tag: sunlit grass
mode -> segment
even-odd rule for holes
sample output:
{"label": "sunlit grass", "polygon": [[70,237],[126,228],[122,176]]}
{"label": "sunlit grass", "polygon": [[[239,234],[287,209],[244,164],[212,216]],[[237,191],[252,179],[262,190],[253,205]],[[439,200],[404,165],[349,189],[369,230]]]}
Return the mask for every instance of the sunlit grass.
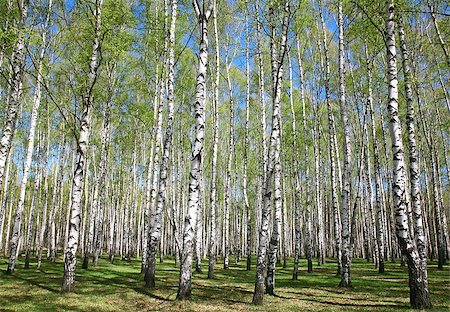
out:
{"label": "sunlit grass", "polygon": [[[305,269],[306,262],[301,260],[301,270],[298,280],[292,281],[292,258],[288,263],[288,268],[277,267],[276,282],[276,296],[265,296],[263,306],[251,306],[255,275],[254,266],[252,271],[245,271],[245,260],[223,271],[221,263],[217,263],[215,280],[206,279],[207,261],[203,263],[204,273],[194,273],[192,301],[175,301],[178,282],[178,271],[172,258],[157,266],[157,287],[150,290],[143,287],[143,278],[140,273],[140,260],[134,260],[130,262],[118,260],[112,265],[105,259],[101,259],[97,267],[90,266],[88,270],[81,269],[79,264],[77,272],[76,294],[60,294],[60,287],[63,270],[62,258],[55,263],[44,262],[42,270],[38,271],[34,262],[29,270],[24,269],[22,257],[13,274],[5,274],[7,258],[0,258],[0,311],[136,311],[157,310],[180,311],[219,311],[232,310],[239,311],[258,310],[281,311],[409,311],[408,269],[398,263],[386,263],[386,273],[379,275],[371,263],[358,259],[353,260],[351,273],[353,289],[343,289],[338,287],[339,279],[335,274],[336,261],[330,259],[321,267],[315,266],[313,273],[308,274]],[[429,280],[431,297],[434,307],[431,311],[450,311],[450,273],[448,265],[438,272],[436,263],[432,261],[429,265]]]}

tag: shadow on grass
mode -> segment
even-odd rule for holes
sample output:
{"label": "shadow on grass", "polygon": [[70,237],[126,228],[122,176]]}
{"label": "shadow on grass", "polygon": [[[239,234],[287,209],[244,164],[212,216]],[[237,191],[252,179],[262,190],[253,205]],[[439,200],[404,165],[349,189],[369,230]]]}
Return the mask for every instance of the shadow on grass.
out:
{"label": "shadow on grass", "polygon": [[[101,259],[97,267],[90,266],[88,270],[81,269],[79,264],[76,275],[76,293],[62,296],[60,291],[63,269],[63,262],[59,258],[56,263],[44,262],[42,270],[31,269],[25,270],[20,262],[14,274],[7,274],[0,270],[0,311],[40,311],[44,310],[51,311],[69,310],[76,311],[96,310],[100,311],[144,309],[151,310],[158,310],[169,307],[176,308],[176,297],[179,270],[174,266],[173,259],[168,259],[162,264],[157,264],[157,286],[151,289],[144,288],[143,276],[140,272],[140,261],[126,261],[116,260],[115,264],[111,264],[105,259]],[[409,309],[408,301],[409,293],[406,268],[402,268],[397,264],[386,263],[386,273],[379,275],[370,263],[357,259],[352,264],[352,275],[353,289],[343,289],[338,287],[340,278],[335,275],[335,261],[329,261],[321,267],[315,267],[313,273],[305,273],[306,262],[302,260],[300,264],[302,269],[297,280],[292,281],[292,259],[288,263],[288,268],[276,267],[276,296],[266,296],[269,307],[287,304],[291,307],[303,308],[307,309],[318,306],[322,309],[345,307],[346,311],[375,309],[385,311],[389,311]],[[206,279],[206,272],[193,274],[193,291],[191,303],[218,306],[228,310],[231,305],[243,305],[239,307],[248,311],[253,293],[254,274],[254,265],[251,271],[245,271],[245,261],[224,270],[217,263],[215,279]],[[448,271],[438,271],[432,262],[429,268],[430,292],[437,311],[450,307],[450,275]],[[6,267],[6,258],[0,258],[0,267]],[[98,308],[91,308],[95,304],[105,304]]]}

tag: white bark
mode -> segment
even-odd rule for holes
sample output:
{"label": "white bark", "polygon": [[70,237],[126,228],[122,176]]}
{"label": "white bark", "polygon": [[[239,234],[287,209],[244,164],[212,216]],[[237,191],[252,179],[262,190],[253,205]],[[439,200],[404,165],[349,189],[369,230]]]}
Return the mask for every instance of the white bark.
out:
{"label": "white bark", "polygon": [[217,192],[217,165],[218,151],[219,129],[219,117],[218,113],[219,97],[220,67],[220,53],[217,23],[217,1],[214,0],[213,15],[214,34],[215,44],[215,76],[214,87],[213,110],[213,151],[211,169],[211,182],[210,205],[210,237],[208,253],[209,255],[208,274],[208,278],[214,278],[214,268],[216,261],[216,251],[217,247],[216,242],[216,230],[217,222],[216,218]]}
{"label": "white bark", "polygon": [[27,17],[28,11],[29,0],[25,0],[20,4],[20,14],[18,22],[16,26],[18,31],[18,38],[12,54],[11,67],[11,76],[12,92],[11,97],[8,102],[5,118],[5,121],[0,142],[0,190],[2,190],[3,181],[7,159],[10,151],[13,137],[15,130],[19,106],[20,97],[22,92],[22,82],[23,68],[25,60],[24,52],[25,46],[25,40],[24,36],[25,26],[25,21]]}
{"label": "white bark", "polygon": [[230,244],[229,240],[230,224],[231,192],[231,173],[233,161],[234,147],[234,106],[232,84],[230,76],[230,68],[232,64],[231,61],[229,64],[228,53],[227,51],[225,62],[229,96],[229,123],[228,146],[229,148],[228,153],[228,157],[225,181],[224,197],[224,256],[224,269],[228,269],[229,263],[229,256]]}
{"label": "white bark", "polygon": [[[330,88],[329,84],[330,78],[330,68],[328,52],[328,42],[326,29],[322,11],[322,2],[319,0],[319,8],[318,8],[322,31],[322,45],[323,45],[325,68],[324,67],[325,75],[324,81],[325,87],[325,92],[328,115],[329,137],[330,135],[329,144],[331,187],[331,197],[333,210],[335,217],[339,215],[338,199],[337,198],[338,194],[336,184],[336,162],[335,158],[336,154],[336,146],[337,144],[335,124],[330,97]],[[325,242],[324,233],[323,206],[319,203],[320,199],[319,197],[318,200],[317,207],[318,213],[317,217],[319,226],[318,241],[319,265],[324,263],[325,259],[324,251],[324,246]],[[341,264],[338,255],[338,274],[341,269]],[[341,244],[340,240],[336,242],[339,249]],[[316,181],[318,178],[318,173],[316,172]],[[316,185],[316,189],[318,190],[321,188]],[[319,169],[316,164],[316,170]],[[317,180],[316,184],[320,182]],[[339,238],[339,235],[335,237]]]}
{"label": "white bark", "polygon": [[342,278],[340,284],[341,287],[351,287],[350,268],[351,259],[350,248],[350,216],[351,212],[350,203],[351,190],[350,179],[351,167],[350,169],[351,161],[350,130],[345,101],[345,84],[344,33],[344,25],[342,7],[342,0],[340,0],[338,7],[339,40],[339,95],[340,111],[342,122],[344,141],[344,172],[342,182],[342,193],[341,198],[342,202],[341,206],[342,234]]}
{"label": "white bark", "polygon": [[384,254],[385,244],[384,235],[385,229],[383,220],[382,183],[379,158],[379,152],[376,135],[375,117],[373,105],[372,84],[372,70],[373,62],[369,58],[367,45],[365,46],[366,62],[367,66],[368,86],[368,92],[367,103],[370,116],[370,122],[372,138],[372,143],[374,159],[375,190],[375,203],[378,216],[378,233],[377,237],[378,253],[378,269],[379,273],[384,273]]}
{"label": "white bark", "polygon": [[[101,146],[99,167],[99,171],[97,176],[96,185],[98,197],[96,201],[97,208],[97,212],[95,224],[96,228],[94,242],[94,252],[93,263],[96,267],[101,250],[101,242],[103,234],[103,217],[107,193],[106,192],[106,183],[108,160],[108,150],[110,131],[110,100],[108,100],[105,108],[101,139]],[[109,89],[109,93],[112,98],[112,86],[113,82],[110,80]]]}
{"label": "white bark", "polygon": [[192,260],[194,232],[196,224],[198,207],[200,200],[200,187],[204,137],[205,131],[205,113],[206,91],[206,79],[208,56],[208,31],[207,26],[209,18],[213,9],[211,4],[208,9],[201,9],[197,0],[194,0],[193,4],[197,19],[200,32],[200,40],[198,62],[198,68],[196,82],[196,91],[194,107],[195,109],[195,138],[192,145],[189,192],[188,210],[184,220],[183,246],[182,250],[180,271],[179,286],[177,296],[178,299],[185,299],[190,298],[192,285]]}
{"label": "white bark", "polygon": [[[418,252],[420,259],[420,266],[415,281],[417,289],[420,293],[420,300],[426,301],[425,305],[431,305],[428,289],[428,285],[425,240],[422,215],[420,183],[419,161],[415,133],[415,115],[413,105],[413,95],[411,83],[411,70],[409,62],[409,57],[405,39],[405,34],[403,26],[403,20],[400,14],[399,19],[399,32],[400,46],[402,57],[402,65],[404,74],[405,86],[405,91],[407,106],[407,127],[408,135],[410,174],[410,182],[411,202],[414,219],[414,234]],[[422,306],[422,302],[417,302],[418,306]]]}
{"label": "white bark", "polygon": [[149,259],[148,266],[145,276],[146,287],[155,287],[156,256],[158,244],[160,240],[164,209],[166,205],[166,192],[169,164],[169,159],[172,148],[172,141],[174,113],[174,67],[175,29],[177,13],[177,8],[178,4],[177,0],[172,0],[171,22],[169,32],[169,45],[168,68],[167,93],[168,97],[168,121],[164,140],[160,170],[158,190],[159,190],[158,199],[151,230],[150,230],[148,256]]}
{"label": "white bark", "polygon": [[81,214],[82,189],[83,183],[89,135],[90,119],[90,113],[93,102],[93,88],[96,81],[99,64],[99,52],[101,44],[101,24],[102,6],[103,0],[96,0],[93,12],[95,19],[95,36],[93,40],[92,51],[89,67],[89,72],[87,80],[87,84],[88,88],[84,96],[83,103],[83,109],[81,121],[81,126],[79,136],[77,142],[77,162],[73,178],[72,186],[71,219],[70,224],[69,239],[65,253],[64,274],[62,286],[62,291],[71,293],[74,289],[76,262],[76,254],[78,246],[80,228]]}
{"label": "white bark", "polygon": [[248,7],[246,10],[246,79],[246,100],[245,123],[244,143],[243,178],[243,186],[244,206],[244,210],[246,214],[246,230],[246,247],[247,263],[246,268],[248,272],[251,268],[252,235],[251,218],[250,207],[248,197],[248,160],[249,138],[249,128],[250,106],[250,75],[249,52],[249,38],[248,11]]}
{"label": "white bark", "polygon": [[[291,59],[290,54],[288,54],[289,68],[289,82],[290,102],[290,106],[292,117],[293,144],[294,152],[294,173],[295,193],[294,197],[295,223],[295,239],[294,246],[295,244],[294,259],[294,268],[293,279],[296,280],[298,275],[298,264],[300,255],[301,237],[301,230],[300,217],[301,213],[300,208],[300,200],[301,194],[300,179],[299,156],[297,143],[297,135],[296,116],[294,106],[294,98],[293,77]],[[303,69],[300,64],[299,68],[300,72],[301,95],[302,99],[302,105],[304,105],[303,84]],[[300,55],[300,46],[299,41],[297,36],[297,49],[299,60],[297,61],[301,64]],[[283,192],[285,195],[285,188],[283,188]]]}
{"label": "white bark", "polygon": [[[283,73],[282,66],[286,50],[287,35],[289,23],[289,18],[290,10],[289,1],[285,1],[280,50],[276,52],[275,41],[275,37],[272,36],[271,47],[273,90],[273,100],[272,129],[270,139],[270,145],[268,153],[268,161],[267,165],[263,191],[263,202],[260,233],[258,249],[255,289],[252,304],[262,304],[264,292],[264,275],[266,264],[267,243],[269,224],[269,216],[271,208],[272,194],[272,178],[274,183],[276,212],[278,222],[281,218],[281,202],[280,179],[281,170],[280,157],[280,125],[281,103],[281,86]],[[276,231],[271,240],[269,247],[270,251],[267,281],[267,290],[269,294],[273,294],[275,287],[275,258],[277,253],[278,239]],[[273,23],[275,20],[273,14],[273,8],[269,6],[269,13]],[[278,229],[280,227],[274,226]]]}
{"label": "white bark", "polygon": [[[261,222],[263,207],[263,192],[266,178],[267,160],[268,154],[266,140],[266,113],[265,94],[264,71],[264,66],[262,54],[261,39],[261,23],[259,13],[259,0],[257,2],[256,14],[257,14],[256,28],[257,36],[257,47],[258,71],[259,95],[259,104],[261,108],[261,117],[260,121],[261,125],[261,162],[259,182],[258,187],[259,199],[258,204],[258,208],[255,213],[257,229],[261,228],[262,220]],[[257,245],[259,245],[259,235],[257,235]]]}
{"label": "white bark", "polygon": [[388,95],[388,109],[390,121],[389,124],[393,153],[393,197],[396,214],[396,232],[399,244],[408,261],[410,294],[410,302],[413,308],[426,308],[431,306],[429,299],[423,296],[424,292],[423,285],[420,285],[420,259],[417,248],[409,235],[409,231],[407,209],[405,201],[406,183],[404,153],[402,138],[402,131],[398,111],[398,85],[396,59],[395,26],[394,17],[394,0],[388,1],[388,17],[386,21],[386,43],[388,63],[388,80],[389,84]]}
{"label": "white bark", "polygon": [[[35,211],[38,205],[37,201],[39,190],[41,180],[42,170],[42,156],[39,156],[39,161],[35,173],[35,178],[33,192],[32,199],[29,212],[29,219],[28,223],[26,239],[25,262],[25,268],[29,268],[30,264],[30,251],[32,242],[33,230]],[[38,145],[38,152],[41,151],[41,147]],[[36,222],[36,230],[38,227],[38,222]],[[43,144],[41,141],[39,145]],[[41,155],[43,153],[38,153]]]}
{"label": "white bark", "polygon": [[[150,222],[148,231],[143,234],[147,236],[146,241],[147,246],[143,254],[147,258],[145,265],[143,266],[145,274],[144,279],[148,287],[152,286],[147,282],[150,277],[147,273],[148,268],[153,265],[149,263],[152,259],[151,250],[152,246],[151,237],[152,228],[154,228],[157,216],[156,210],[159,176],[158,171],[161,146],[162,132],[162,122],[163,116],[162,112],[163,108],[163,98],[165,85],[162,78],[160,82],[159,90],[160,98],[158,103],[155,89],[155,100],[154,105],[157,105],[156,122],[154,128],[154,138],[155,150],[153,156],[153,160],[152,167],[153,171],[150,195],[149,211],[150,215]],[[167,38],[164,45],[162,65],[162,72],[164,75],[164,69],[166,61],[167,43]],[[167,9],[165,9],[164,25],[164,29],[166,29],[167,21]]]}
{"label": "white bark", "polygon": [[[48,203],[49,189],[48,176],[44,176],[44,198],[43,209],[39,234],[39,242],[38,261],[37,268],[40,269],[42,262],[42,257],[44,240],[44,236],[47,226],[47,217]],[[47,132],[46,136],[47,140],[47,144],[45,150],[45,160],[43,168],[43,175],[47,173],[50,154],[50,118],[49,114],[48,103],[46,107],[47,113],[47,119],[46,128]]]}
{"label": "white bark", "polygon": [[30,121],[30,130],[28,138],[28,145],[25,159],[22,179],[20,189],[20,193],[16,211],[11,242],[10,245],[10,256],[8,266],[8,272],[13,272],[16,260],[17,245],[19,240],[22,217],[25,201],[26,189],[28,178],[28,174],[30,170],[34,147],[35,136],[38,114],[41,101],[41,86],[43,79],[42,77],[43,61],[46,48],[46,42],[47,26],[50,18],[52,5],[52,0],[50,0],[48,6],[48,10],[44,24],[42,26],[42,40],[39,52],[38,62],[36,70],[36,74],[37,78],[34,95]]}

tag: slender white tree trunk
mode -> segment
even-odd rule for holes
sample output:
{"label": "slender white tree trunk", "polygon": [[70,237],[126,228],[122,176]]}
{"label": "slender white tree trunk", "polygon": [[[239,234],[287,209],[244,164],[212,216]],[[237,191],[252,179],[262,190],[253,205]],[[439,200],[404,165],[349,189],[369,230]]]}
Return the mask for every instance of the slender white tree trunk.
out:
{"label": "slender white tree trunk", "polygon": [[44,242],[44,236],[47,226],[47,214],[48,206],[49,186],[48,182],[49,178],[47,174],[50,154],[50,120],[48,104],[46,106],[47,116],[46,121],[46,125],[47,135],[46,133],[47,144],[45,150],[45,159],[43,167],[44,185],[44,199],[43,206],[42,211],[43,209],[39,234],[39,240],[38,261],[37,268],[40,269],[42,262],[42,257]]}
{"label": "slender white tree trunk", "polygon": [[164,139],[158,189],[159,190],[158,199],[148,243],[148,268],[145,275],[145,283],[146,287],[155,287],[156,255],[161,235],[161,231],[165,205],[166,207],[166,192],[170,155],[172,148],[172,141],[174,113],[174,66],[175,30],[178,4],[177,0],[172,0],[171,22],[169,32],[169,44],[168,67],[167,92],[168,96],[168,122]]}
{"label": "slender white tree trunk", "polygon": [[192,283],[192,268],[193,248],[194,232],[196,224],[198,207],[200,203],[200,187],[204,137],[205,129],[206,78],[208,59],[208,31],[207,26],[209,18],[213,9],[211,4],[206,10],[205,7],[201,8],[197,0],[194,0],[193,4],[197,19],[200,32],[200,41],[198,61],[198,68],[196,82],[196,91],[194,107],[195,109],[195,138],[192,145],[189,192],[188,210],[184,220],[183,246],[182,250],[178,293],[177,294],[177,299],[187,299],[191,297]]}
{"label": "slender white tree trunk", "polygon": [[432,18],[434,27],[440,43],[441,47],[446,58],[447,63],[450,68],[450,54],[447,46],[440,31],[436,16],[435,9],[430,0],[427,0],[427,4],[430,10],[430,14]]}
{"label": "slender white tree trunk", "polygon": [[51,263],[56,261],[57,251],[56,237],[57,231],[56,226],[56,216],[57,212],[60,208],[60,198],[62,198],[62,179],[64,174],[63,172],[65,160],[65,149],[66,141],[64,133],[62,133],[62,143],[59,147],[59,166],[55,166],[55,179],[53,189],[52,202],[50,214],[49,219],[49,226],[47,258],[49,258]]}
{"label": "slender white tree trunk", "polygon": [[[312,273],[312,261],[311,257],[312,251],[312,236],[311,209],[310,184],[311,180],[309,174],[309,169],[308,146],[305,142],[304,151],[304,160],[306,167],[305,173],[306,187],[305,217],[306,225],[306,235],[305,235],[308,273]],[[302,132],[305,138],[309,138],[306,123],[306,115],[305,94],[305,90],[304,83],[305,85],[304,72],[302,60],[300,53],[300,42],[297,35],[297,57],[300,79],[300,92],[302,107]],[[293,279],[297,279],[298,269],[298,263],[301,252],[299,249],[294,258],[294,272]],[[301,217],[300,208],[296,208],[296,213],[298,212],[299,216],[296,215],[296,219]],[[300,245],[298,247],[300,248],[302,242],[295,242]]]}
{"label": "slender white tree trunk", "polygon": [[385,244],[384,235],[385,229],[383,219],[383,206],[382,199],[383,195],[381,190],[382,186],[381,172],[379,158],[379,151],[376,136],[375,115],[373,106],[372,83],[372,69],[373,63],[371,59],[369,59],[368,48],[366,45],[365,50],[367,68],[368,84],[368,94],[367,99],[368,109],[370,116],[370,122],[372,138],[372,144],[374,159],[375,188],[375,204],[378,216],[378,230],[377,235],[378,255],[378,269],[379,273],[384,273],[384,256]]}
{"label": "slender white tree trunk", "polygon": [[[330,78],[330,67],[328,53],[328,42],[325,24],[322,11],[322,2],[319,0],[319,15],[321,23],[322,33],[322,41],[324,54],[325,76],[324,80],[325,88],[325,93],[328,113],[329,139],[330,168],[331,182],[331,198],[333,210],[335,218],[339,215],[338,196],[336,181],[336,150],[337,144],[335,124],[331,103],[330,94],[330,88],[329,84]],[[318,213],[317,217],[319,226],[318,241],[319,265],[324,263],[325,259],[324,251],[324,246],[325,242],[324,233],[323,206],[318,204],[317,207]],[[342,265],[340,257],[341,251],[337,251],[338,269],[338,274],[342,269]],[[336,242],[337,248],[341,249],[341,242],[340,235],[336,235]],[[316,172],[316,178],[319,176]],[[334,220],[336,224],[338,221]]]}
{"label": "slender white tree trunk", "polygon": [[108,151],[110,131],[110,103],[113,92],[114,77],[111,77],[112,73],[110,73],[108,89],[109,97],[107,101],[103,118],[103,124],[101,138],[101,146],[99,168],[96,183],[98,198],[96,201],[96,205],[98,205],[95,223],[96,230],[94,240],[94,250],[93,263],[96,267],[101,250],[101,242],[103,234],[103,218],[106,201],[107,191],[106,179],[107,177],[108,155]]}
{"label": "slender white tree trunk", "polygon": [[342,228],[342,278],[340,284],[341,287],[351,287],[350,268],[351,259],[350,248],[350,218],[351,212],[350,204],[351,188],[350,179],[351,167],[350,169],[351,161],[350,130],[345,101],[345,83],[344,32],[344,24],[342,8],[342,1],[339,1],[338,8],[339,40],[339,95],[340,111],[342,122],[344,141],[344,170],[341,200]]}
{"label": "slender white tree trunk", "polygon": [[[158,216],[157,209],[157,196],[160,171],[157,175],[159,164],[162,135],[162,128],[163,116],[162,112],[164,103],[163,98],[165,86],[164,79],[161,79],[159,92],[160,96],[159,103],[154,105],[158,106],[157,115],[157,120],[154,131],[155,135],[155,151],[153,157],[153,162],[152,166],[153,170],[152,183],[150,195],[150,204],[149,208],[150,214],[150,225],[147,233],[143,233],[147,236],[146,258],[147,258],[145,266],[151,267],[155,265],[149,262],[156,259],[156,252],[159,246],[151,246],[156,243],[151,241],[152,231],[156,224]],[[164,77],[166,63],[168,39],[166,37],[164,44],[162,64],[162,72]],[[165,0],[164,3],[164,30],[167,30],[168,16],[167,0]],[[151,273],[147,274],[148,268],[145,272],[144,279],[146,287],[153,287],[150,281],[151,279]],[[151,247],[155,249],[155,255],[152,255]]]}
{"label": "slender white tree trunk", "polygon": [[[294,95],[292,66],[290,54],[288,54],[289,68],[289,78],[290,106],[292,117],[293,144],[294,152],[294,181],[295,185],[294,196],[295,226],[295,239],[294,246],[295,244],[294,259],[294,270],[293,279],[296,280],[298,275],[298,265],[300,250],[301,243],[300,204],[301,190],[300,183],[300,179],[299,156],[297,143],[297,135],[296,116],[294,106]],[[297,37],[297,43],[298,55],[300,58],[299,45],[299,41]],[[285,188],[283,188],[283,192],[285,195]],[[302,78],[301,79],[301,84],[303,83]],[[304,74],[301,72],[301,76]],[[284,200],[284,205],[286,204]],[[298,61],[301,63],[301,60]]]}
{"label": "slender white tree trunk", "polygon": [[227,53],[225,62],[229,96],[229,117],[228,152],[228,156],[226,174],[225,180],[224,199],[224,265],[224,269],[228,269],[229,265],[229,259],[230,241],[229,237],[230,227],[230,219],[231,197],[231,192],[232,178],[231,173],[233,161],[234,147],[234,104],[233,95],[232,84],[230,76],[230,68],[232,64],[228,59],[228,53]]}
{"label": "slender white tree trunk", "polygon": [[417,248],[409,234],[407,209],[405,201],[406,183],[404,153],[402,138],[402,131],[398,111],[398,86],[396,56],[395,30],[394,13],[394,0],[387,1],[388,16],[386,23],[386,41],[388,64],[388,79],[389,83],[388,110],[390,120],[389,125],[390,129],[393,153],[393,193],[394,205],[396,213],[396,232],[399,244],[408,261],[410,296],[410,303],[412,307],[421,309],[430,307],[431,303],[428,296],[422,296],[429,293],[424,288],[425,285],[416,283],[423,280],[420,278],[421,268],[421,260]]}
{"label": "slender white tree trunk", "polygon": [[[39,189],[41,181],[42,169],[42,156],[39,156],[38,164],[35,173],[35,178],[32,198],[29,213],[29,219],[28,223],[26,239],[25,262],[25,267],[27,270],[30,266],[30,253],[32,241],[34,219],[36,207],[38,206],[38,199]],[[40,146],[43,142],[39,142],[38,147],[38,152],[43,150]],[[38,222],[36,222],[36,227],[37,229]],[[41,155],[43,153],[38,153]],[[38,136],[39,138],[39,133]]]}
{"label": "slender white tree trunk", "polygon": [[9,196],[8,191],[10,185],[11,171],[11,165],[12,159],[8,157],[7,164],[6,162],[5,177],[5,182],[3,186],[3,190],[0,211],[0,250],[4,249],[3,248],[3,239],[4,229],[6,214],[6,210]]}
{"label": "slender white tree trunk", "polygon": [[37,77],[30,121],[30,130],[28,140],[28,144],[20,190],[19,200],[18,200],[10,246],[10,255],[7,272],[11,272],[14,271],[18,242],[20,234],[20,230],[22,223],[22,216],[24,208],[27,182],[33,154],[36,128],[39,109],[41,101],[41,94],[42,74],[43,62],[46,46],[46,39],[47,27],[50,16],[52,1],[49,0],[48,11],[44,24],[42,26],[42,40],[39,55],[37,69]]}
{"label": "slender white tree trunk", "polygon": [[69,235],[69,239],[65,253],[64,274],[62,288],[62,292],[71,292],[74,290],[76,261],[76,254],[78,246],[81,215],[82,190],[89,135],[90,119],[90,113],[93,102],[93,88],[95,84],[97,76],[99,64],[99,52],[101,44],[101,22],[102,6],[103,0],[96,0],[93,12],[95,19],[95,36],[93,41],[92,50],[87,81],[88,91],[87,89],[83,101],[83,109],[79,137],[77,141],[77,161],[72,184],[72,196],[71,217]]}
{"label": "slender white tree trunk", "polygon": [[25,45],[24,30],[25,32],[25,21],[27,17],[28,11],[29,0],[23,0],[20,4],[20,16],[17,24],[18,38],[12,54],[11,67],[11,78],[12,92],[11,97],[8,101],[4,125],[0,142],[0,190],[2,190],[3,181],[7,159],[10,151],[17,119],[18,111],[20,104],[19,102],[22,91],[22,78],[25,59],[24,53]]}
{"label": "slender white tree trunk", "polygon": [[428,288],[426,247],[425,242],[422,214],[421,200],[419,163],[415,132],[415,115],[413,105],[413,95],[411,83],[411,71],[408,52],[406,44],[402,18],[399,14],[399,32],[400,46],[402,57],[402,65],[404,74],[405,86],[405,91],[407,106],[407,125],[408,137],[410,169],[411,199],[412,209],[414,216],[414,235],[420,259],[420,269],[415,276],[410,277],[413,281],[416,294],[414,298],[415,302],[411,304],[416,307],[425,308],[431,307],[431,303]]}
{"label": "slender white tree trunk", "polygon": [[219,129],[219,117],[218,113],[219,97],[220,67],[220,53],[217,23],[217,1],[214,0],[213,17],[215,48],[215,76],[214,87],[213,110],[213,151],[211,169],[211,182],[210,205],[210,230],[209,251],[208,278],[214,278],[214,268],[216,261],[216,251],[217,247],[216,243],[217,237],[216,228],[217,222],[216,218],[217,190],[217,165],[218,151]]}
{"label": "slender white tree trunk", "polygon": [[246,12],[246,79],[246,103],[245,118],[244,149],[243,172],[243,186],[244,206],[244,210],[246,214],[246,244],[246,254],[247,256],[246,269],[248,272],[251,268],[252,234],[251,218],[251,214],[249,202],[248,197],[248,159],[249,139],[250,95],[250,75],[249,52],[249,40],[250,32],[249,34],[248,15],[248,3],[245,4],[247,5]]}
{"label": "slender white tree trunk", "polygon": [[[264,66],[262,54],[262,49],[261,45],[262,41],[261,36],[261,28],[259,0],[257,0],[257,5],[256,11],[257,19],[256,23],[257,41],[258,74],[259,92],[259,103],[261,110],[261,150],[260,154],[261,159],[260,174],[258,188],[259,197],[258,206],[255,216],[257,229],[261,229],[261,222],[263,207],[263,191],[265,183],[266,178],[267,160],[268,154],[266,140],[266,113],[265,94],[264,71]],[[259,235],[257,235],[257,244],[259,247]]]}
{"label": "slender white tree trunk", "polygon": [[[254,295],[252,300],[253,304],[262,304],[264,292],[264,274],[266,266],[267,243],[272,196],[272,178],[274,183],[275,199],[277,220],[274,221],[275,234],[272,234],[272,238],[269,246],[269,261],[267,281],[267,292],[273,295],[275,288],[275,261],[278,245],[278,239],[276,231],[280,227],[276,225],[281,218],[281,203],[280,176],[281,172],[280,155],[280,125],[281,103],[281,86],[283,73],[282,66],[286,51],[287,35],[289,23],[290,8],[289,1],[286,1],[284,8],[284,15],[282,25],[282,33],[279,51],[276,51],[275,36],[271,38],[272,77],[273,85],[273,102],[272,125],[268,155],[268,161],[267,165],[263,191],[263,202],[257,262],[255,286]],[[269,15],[273,23],[275,22],[273,8],[269,6]],[[276,33],[273,28],[272,33]]]}

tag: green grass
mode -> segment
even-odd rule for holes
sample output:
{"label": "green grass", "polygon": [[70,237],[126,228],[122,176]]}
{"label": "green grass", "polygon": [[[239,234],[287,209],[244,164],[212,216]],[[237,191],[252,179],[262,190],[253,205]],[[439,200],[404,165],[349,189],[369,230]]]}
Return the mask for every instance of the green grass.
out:
{"label": "green grass", "polygon": [[[386,263],[386,274],[378,274],[371,263],[355,258],[352,263],[352,289],[342,289],[337,287],[340,278],[335,276],[336,262],[330,258],[324,266],[314,268],[314,273],[308,274],[305,270],[306,263],[303,259],[298,281],[292,281],[292,258],[288,264],[288,270],[277,266],[276,281],[276,296],[264,296],[264,306],[255,306],[251,304],[255,277],[254,266],[252,271],[245,271],[245,260],[227,270],[221,269],[221,264],[217,265],[215,280],[206,279],[207,263],[203,263],[204,273],[194,273],[192,301],[175,301],[178,282],[178,269],[174,267],[174,259],[168,259],[157,266],[157,287],[150,290],[143,288],[143,278],[140,273],[140,261],[136,260],[130,262],[117,260],[114,265],[101,258],[98,267],[82,270],[78,261],[76,292],[71,294],[60,294],[60,287],[63,270],[63,264],[60,258],[57,263],[43,263],[42,270],[38,271],[35,264],[28,270],[24,269],[22,257],[13,274],[5,274],[7,258],[0,258],[0,311],[147,311],[151,310],[178,311],[347,311],[409,311],[409,293],[407,275],[407,269],[398,263]],[[431,262],[428,269],[430,290],[433,307],[432,311],[450,311],[450,272],[448,266],[438,272],[436,262]]]}

